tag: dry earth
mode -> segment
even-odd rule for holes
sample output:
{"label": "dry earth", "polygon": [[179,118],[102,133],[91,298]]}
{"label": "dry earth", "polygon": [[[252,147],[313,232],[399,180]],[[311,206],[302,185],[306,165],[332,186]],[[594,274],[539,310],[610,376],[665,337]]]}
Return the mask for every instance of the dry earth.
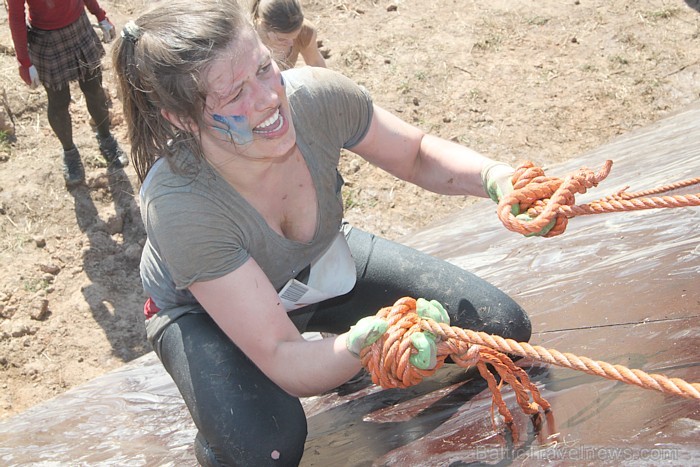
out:
{"label": "dry earth", "polygon": [[[615,137],[683,108],[700,96],[700,20],[698,0],[571,0],[551,1],[509,0],[305,0],[306,15],[318,25],[329,67],[342,71],[371,90],[379,104],[425,130],[465,144],[491,156],[514,164],[527,158],[544,167],[583,154]],[[82,96],[74,86],[72,109],[75,137],[87,165],[89,184],[68,193],[61,178],[60,145],[47,124],[45,91],[28,89],[19,79],[5,9],[0,20],[0,66],[4,127],[0,141],[0,418],[11,416],[148,352],[141,316],[143,297],[138,276],[138,262],[144,235],[134,194],[139,188],[132,168],[109,177],[97,150]],[[341,167],[348,183],[345,193],[348,218],[358,225],[391,238],[398,238],[469,205],[472,199],[441,197],[423,192],[378,171],[349,153]],[[140,12],[146,0],[101,1],[117,27]],[[128,149],[109,59],[104,60],[106,84],[112,95],[115,132]]]}

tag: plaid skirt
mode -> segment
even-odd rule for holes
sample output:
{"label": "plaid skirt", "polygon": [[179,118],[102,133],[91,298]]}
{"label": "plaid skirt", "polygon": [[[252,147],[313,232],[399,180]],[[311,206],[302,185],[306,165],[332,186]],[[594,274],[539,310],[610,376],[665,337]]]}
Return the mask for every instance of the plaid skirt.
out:
{"label": "plaid skirt", "polygon": [[40,80],[44,86],[58,90],[72,81],[89,79],[100,69],[102,57],[105,55],[105,51],[84,10],[78,20],[63,28],[55,30],[44,30],[28,27],[28,44],[29,54],[33,64],[37,69]]}

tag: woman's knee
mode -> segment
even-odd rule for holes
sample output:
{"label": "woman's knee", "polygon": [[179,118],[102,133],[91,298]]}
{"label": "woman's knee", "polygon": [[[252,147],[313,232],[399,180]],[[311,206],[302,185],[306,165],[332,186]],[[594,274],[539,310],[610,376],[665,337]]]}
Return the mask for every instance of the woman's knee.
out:
{"label": "woman's knee", "polygon": [[452,321],[452,325],[496,335],[521,342],[526,342],[530,339],[532,330],[531,322],[525,310],[512,299],[505,294],[496,289],[492,292],[492,299],[488,302],[477,305],[466,299],[460,300]]}
{"label": "woman's knee", "polygon": [[299,464],[303,455],[307,433],[307,429],[305,416],[286,418],[280,415],[276,417],[259,417],[250,424],[239,423],[238,429],[234,430],[219,429],[216,433],[211,433],[207,436],[200,430],[195,441],[195,452],[199,461],[204,465],[247,466],[251,465],[260,466],[270,465],[279,466],[295,466]]}
{"label": "woman's knee", "polygon": [[[265,465],[273,462],[277,465],[296,465],[303,453],[307,431],[306,416],[299,399],[288,394],[263,374],[230,340],[206,314],[191,314],[181,317],[167,327],[160,339],[160,356],[162,362],[177,384],[200,434],[199,444],[205,439],[206,458],[216,458],[219,465]],[[202,446],[194,446],[202,452]]]}
{"label": "woman's knee", "polygon": [[50,118],[54,115],[65,113],[69,111],[71,96],[69,87],[67,85],[59,90],[50,88],[46,88],[47,98],[47,110]]}

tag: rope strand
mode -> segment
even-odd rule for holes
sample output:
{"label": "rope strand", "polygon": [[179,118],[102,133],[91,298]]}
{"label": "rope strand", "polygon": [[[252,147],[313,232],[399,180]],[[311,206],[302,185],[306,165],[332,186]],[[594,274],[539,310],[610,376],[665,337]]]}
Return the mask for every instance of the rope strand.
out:
{"label": "rope strand", "polygon": [[[690,383],[678,378],[669,378],[660,374],[649,374],[643,371],[558,351],[482,332],[478,332],[437,322],[431,319],[419,317],[416,310],[416,299],[405,297],[398,300],[393,306],[380,309],[376,315],[389,323],[388,331],[378,340],[362,350],[360,356],[362,364],[371,374],[373,382],[385,388],[409,387],[417,384],[443,366],[447,356],[464,369],[474,365],[486,381],[492,394],[492,401],[516,439],[517,437],[512,415],[502,397],[500,388],[504,381],[513,389],[518,404],[523,412],[530,415],[548,414],[552,406],[541,396],[537,387],[530,380],[524,369],[517,366],[507,354],[515,355],[633,385],[691,399],[700,400],[700,383]],[[417,332],[428,332],[436,336],[437,347],[436,366],[430,370],[420,370],[410,363],[410,356],[416,352],[412,344],[411,335]],[[487,368],[487,364],[492,366],[503,381],[498,385],[494,376]]]}

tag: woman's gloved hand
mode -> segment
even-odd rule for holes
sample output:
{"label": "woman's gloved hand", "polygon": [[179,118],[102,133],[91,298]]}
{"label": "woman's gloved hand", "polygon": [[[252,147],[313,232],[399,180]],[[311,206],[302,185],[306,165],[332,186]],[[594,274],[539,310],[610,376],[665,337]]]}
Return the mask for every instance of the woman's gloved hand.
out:
{"label": "woman's gloved hand", "polygon": [[[359,358],[362,349],[376,342],[388,329],[388,323],[384,319],[374,316],[370,316],[360,319],[348,332],[346,338],[346,346],[351,353]],[[437,350],[436,337],[430,332],[416,332],[411,335],[411,341],[416,351],[409,359],[415,367],[424,370],[429,370],[435,368],[437,361]],[[416,301],[416,313],[423,318],[429,318],[439,323],[450,324],[450,318],[443,306],[438,301],[419,298]]]}
{"label": "woman's gloved hand", "polygon": [[39,77],[38,72],[34,65],[27,67],[20,65],[19,68],[19,72],[20,76],[26,84],[30,86],[31,90],[37,88],[41,83]]}
{"label": "woman's gloved hand", "polygon": [[417,351],[417,353],[412,354],[409,358],[410,363],[417,368],[424,370],[429,370],[434,369],[437,363],[437,346],[434,334],[427,332],[418,332],[410,335],[413,346]]}
{"label": "woman's gloved hand", "polygon": [[[497,203],[505,196],[509,195],[513,190],[512,177],[515,171],[510,165],[500,162],[490,162],[483,167],[481,173],[481,178],[485,191],[492,200]],[[514,213],[516,216],[518,213]]]}
{"label": "woman's gloved hand", "polygon": [[[524,234],[525,237],[540,236],[544,236],[553,228],[556,223],[556,218],[553,218],[550,222],[539,231],[526,234]],[[530,222],[534,219],[526,213],[516,215],[516,219],[525,222]]]}
{"label": "woman's gloved hand", "polygon": [[[431,332],[418,332],[411,335],[411,341],[417,353],[411,355],[409,359],[412,365],[422,370],[430,370],[436,367],[437,361],[437,349],[436,338]],[[419,316],[423,318],[429,318],[436,322],[450,325],[450,320],[449,316],[444,308],[438,301],[434,300],[429,301],[423,298],[416,299],[416,311]]]}
{"label": "woman's gloved hand", "polygon": [[381,318],[374,316],[369,316],[359,320],[355,325],[351,327],[346,336],[346,347],[352,354],[359,358],[361,350],[377,341],[388,329],[388,322]]}
{"label": "woman's gloved hand", "polygon": [[[499,203],[501,199],[509,194],[514,190],[512,182],[512,178],[515,171],[510,165],[500,162],[492,162],[485,165],[482,169],[481,176],[484,189],[489,196],[494,202]],[[511,205],[511,214],[521,221],[529,222],[533,219],[525,213],[520,214],[519,205]],[[525,235],[526,237],[535,236],[544,236],[552,229],[555,224],[555,218],[550,223],[537,232],[530,233]]]}
{"label": "woman's gloved hand", "polygon": [[436,300],[429,300],[422,298],[418,298],[416,301],[416,311],[419,316],[423,318],[429,318],[437,322],[449,325],[450,323],[450,318],[443,306]]}
{"label": "woman's gloved hand", "polygon": [[105,17],[102,21],[99,22],[99,25],[102,31],[103,35],[102,39],[104,43],[109,43],[113,41],[116,37],[116,30],[113,24],[109,19]]}

